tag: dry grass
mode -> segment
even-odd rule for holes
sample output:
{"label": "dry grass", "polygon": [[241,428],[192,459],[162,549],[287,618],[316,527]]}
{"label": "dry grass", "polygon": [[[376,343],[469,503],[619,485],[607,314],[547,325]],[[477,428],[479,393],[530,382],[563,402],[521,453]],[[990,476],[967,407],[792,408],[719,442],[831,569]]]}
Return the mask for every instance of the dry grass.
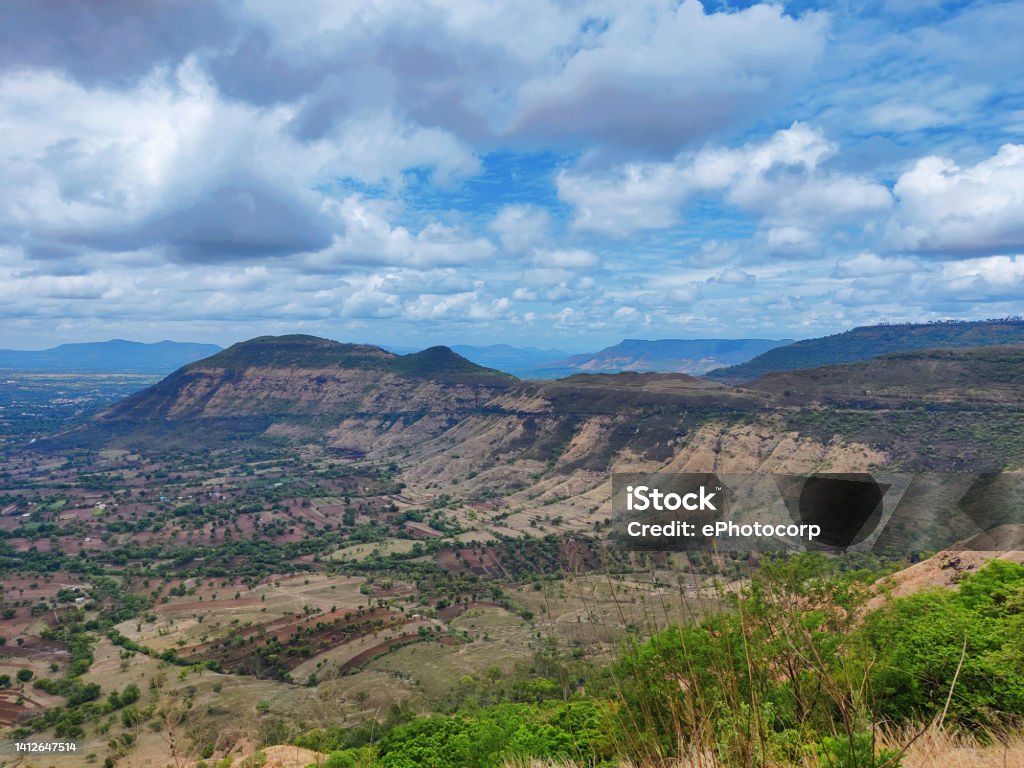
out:
{"label": "dry grass", "polygon": [[[237,768],[255,763],[262,768],[306,768],[310,766],[322,765],[328,756],[323,754],[299,747],[287,745],[279,745],[262,748],[258,750],[250,749],[232,756],[232,767]],[[185,768],[196,768],[197,762],[180,763]],[[205,761],[209,765],[216,764],[216,760]],[[253,759],[257,755],[262,756],[258,759]]]}
{"label": "dry grass", "polygon": [[[1019,768],[1024,766],[1024,732],[1013,733],[1001,738],[993,736],[983,742],[973,736],[930,727],[921,735],[909,730],[889,733],[882,740],[881,746],[899,752],[908,742],[913,741],[900,761],[900,768]],[[689,757],[653,764],[622,763],[619,768],[721,768],[721,764],[711,755],[693,755]],[[587,768],[578,764],[568,762],[537,760],[513,760],[505,763],[504,768]],[[828,768],[817,758],[810,757],[796,765],[770,764],[768,768]]]}
{"label": "dry grass", "polygon": [[[932,727],[911,744],[902,761],[902,768],[1011,768],[1024,765],[1024,733],[1018,732],[1000,738],[993,736],[982,743],[976,738],[968,734],[958,734]],[[905,733],[891,734],[886,740],[891,748],[897,748],[898,743],[906,743],[911,737]]]}

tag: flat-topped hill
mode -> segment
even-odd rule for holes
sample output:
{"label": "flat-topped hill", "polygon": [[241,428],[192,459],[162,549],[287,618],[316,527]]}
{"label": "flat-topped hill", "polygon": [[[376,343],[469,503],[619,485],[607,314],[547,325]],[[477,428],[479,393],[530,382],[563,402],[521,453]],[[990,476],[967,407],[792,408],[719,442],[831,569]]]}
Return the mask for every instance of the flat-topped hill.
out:
{"label": "flat-topped hill", "polygon": [[1002,320],[924,324],[901,324],[858,327],[836,335],[800,341],[789,345],[772,349],[742,364],[714,370],[706,374],[709,379],[730,382],[750,381],[767,373],[803,369],[866,360],[880,355],[924,349],[979,347],[1024,344],[1024,320],[1009,319]]}

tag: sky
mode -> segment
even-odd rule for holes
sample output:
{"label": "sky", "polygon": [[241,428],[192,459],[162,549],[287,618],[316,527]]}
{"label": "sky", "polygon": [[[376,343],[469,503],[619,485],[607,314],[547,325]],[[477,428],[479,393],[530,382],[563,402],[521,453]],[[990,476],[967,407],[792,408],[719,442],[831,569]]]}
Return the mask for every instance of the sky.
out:
{"label": "sky", "polygon": [[403,346],[505,343],[582,352],[630,338],[807,338],[880,322],[979,319],[1024,313],[1024,3],[902,0],[824,3],[400,0],[261,0],[257,2],[12,0],[0,8],[0,347],[27,349],[113,338],[230,343],[263,334],[309,333],[342,340]]}

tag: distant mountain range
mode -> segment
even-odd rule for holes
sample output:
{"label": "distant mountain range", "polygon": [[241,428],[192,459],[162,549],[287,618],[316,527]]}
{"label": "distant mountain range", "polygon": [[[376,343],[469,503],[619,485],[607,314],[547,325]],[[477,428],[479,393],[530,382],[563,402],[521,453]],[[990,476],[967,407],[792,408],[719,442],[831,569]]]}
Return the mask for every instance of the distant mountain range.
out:
{"label": "distant mountain range", "polygon": [[143,343],[116,339],[103,342],[64,344],[50,349],[37,351],[0,350],[0,369],[75,372],[131,372],[165,374],[175,370],[184,365],[217,353],[222,350],[218,345],[164,341],[153,343]]}
{"label": "distant mountain range", "polygon": [[628,339],[592,354],[580,354],[537,365],[534,372],[536,378],[557,378],[578,373],[654,372],[679,373],[699,375],[721,366],[745,362],[769,350],[792,343],[792,339],[778,340],[755,339],[672,339],[650,340]]}
{"label": "distant mountain range", "polygon": [[456,345],[451,346],[452,351],[479,365],[504,371],[520,378],[555,378],[538,373],[546,366],[568,357],[570,353],[554,349],[540,349],[533,347],[517,347],[506,344],[495,344],[486,346]]}
{"label": "distant mountain range", "polygon": [[[346,344],[347,354],[369,350],[394,357],[396,366],[442,349],[462,361],[525,379],[556,379],[581,373],[606,374],[629,372],[686,373],[729,384],[749,382],[767,374],[863,361],[884,355],[927,349],[967,348],[1024,344],[1024,320],[1009,319],[988,321],[864,326],[834,335],[801,341],[762,339],[628,339],[593,353],[570,354],[561,350],[503,345],[435,347],[419,353],[392,347],[388,353],[376,346]],[[209,363],[230,361],[239,354],[289,354],[282,345],[235,345],[226,351],[215,345],[165,341],[149,344],[114,339],[108,342],[67,344],[43,351],[0,350],[0,369],[78,372],[139,372],[165,374],[206,357]],[[313,344],[303,346],[301,357],[307,363],[321,353],[331,359],[340,352]],[[287,336],[280,339],[313,338]]]}
{"label": "distant mountain range", "polygon": [[487,346],[454,345],[451,350],[478,364],[502,370],[525,379],[554,379],[580,373],[659,372],[698,375],[722,366],[741,363],[776,347],[791,344],[793,340],[747,339],[671,339],[649,340],[627,339],[596,352],[572,355],[555,349],[520,348],[502,344]]}
{"label": "distant mountain range", "polygon": [[964,348],[1024,344],[1024,320],[1007,319],[971,322],[957,322],[926,324],[897,324],[859,327],[839,334],[800,341],[764,352],[746,362],[710,371],[706,376],[711,379],[731,383],[747,382],[769,373],[814,368],[821,366],[862,361],[883,355],[925,349]]}

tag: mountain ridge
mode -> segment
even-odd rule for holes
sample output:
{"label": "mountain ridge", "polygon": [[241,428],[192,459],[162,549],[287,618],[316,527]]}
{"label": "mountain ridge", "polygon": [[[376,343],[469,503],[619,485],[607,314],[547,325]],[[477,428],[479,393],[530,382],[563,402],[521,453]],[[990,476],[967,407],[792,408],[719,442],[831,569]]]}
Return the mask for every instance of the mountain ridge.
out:
{"label": "mountain ridge", "polygon": [[861,361],[789,371],[772,372],[744,384],[744,389],[761,392],[774,396],[780,404],[789,405],[812,401],[829,404],[874,403],[961,403],[973,405],[992,404],[1024,406],[1024,388],[1019,386],[1020,370],[1024,369],[1024,345],[926,349],[887,354]]}
{"label": "mountain ridge", "polygon": [[180,368],[155,384],[129,396],[86,423],[54,438],[56,442],[139,444],[171,440],[176,443],[207,442],[211,444],[261,435],[291,439],[325,439],[332,445],[361,452],[377,440],[388,445],[413,441],[443,429],[451,419],[517,382],[511,375],[478,366],[442,346],[407,355],[397,355],[369,345],[347,344],[313,336],[289,335],[257,337]]}
{"label": "mountain ridge", "polygon": [[759,338],[719,339],[670,339],[626,339],[593,353],[573,355],[538,366],[535,372],[549,379],[551,373],[558,377],[575,373],[610,373],[627,371],[702,374],[724,363],[746,361],[768,350],[791,343],[791,339],[778,340]]}
{"label": "mountain ridge", "polygon": [[18,350],[0,349],[0,369],[82,372],[128,372],[167,373],[196,360],[218,353],[222,348],[216,345],[165,340],[153,343],[138,342],[121,339],[112,339],[107,341],[62,344],[45,350]]}
{"label": "mountain ridge", "polygon": [[1010,319],[922,324],[907,323],[856,327],[838,334],[799,341],[770,350],[744,363],[710,371],[705,376],[710,379],[728,383],[746,383],[768,373],[813,368],[829,365],[867,360],[885,354],[925,349],[962,348],[1024,344],[1024,320]]}

